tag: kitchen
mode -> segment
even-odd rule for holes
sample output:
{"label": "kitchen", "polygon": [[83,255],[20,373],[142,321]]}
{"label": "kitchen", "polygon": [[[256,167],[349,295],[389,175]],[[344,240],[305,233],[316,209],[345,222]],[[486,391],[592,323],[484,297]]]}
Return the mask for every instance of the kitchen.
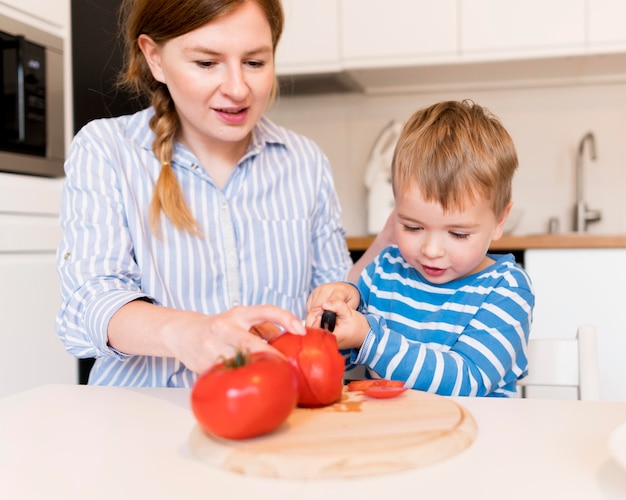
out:
{"label": "kitchen", "polygon": [[[368,235],[368,190],[364,180],[374,142],[391,120],[402,122],[413,110],[439,100],[468,98],[485,105],[503,120],[516,142],[521,165],[514,180],[515,216],[514,236],[547,233],[550,219],[556,232],[571,233],[576,195],[576,163],[580,141],[588,131],[595,135],[596,160],[592,159],[588,146],[582,154],[582,181],[586,205],[601,212],[601,220],[589,224],[588,235],[626,235],[626,210],[622,188],[625,183],[626,143],[621,139],[626,126],[626,42],[616,12],[624,8],[621,2],[604,0],[551,2],[549,8],[539,2],[509,4],[520,11],[513,17],[494,19],[505,14],[486,1],[465,2],[447,1],[431,5],[397,0],[394,6],[415,16],[375,15],[375,2],[359,2],[360,23],[351,22],[355,2],[327,0],[312,5],[285,1],[286,30],[277,55],[282,91],[270,114],[277,122],[313,138],[330,158],[343,211],[343,221],[353,250],[359,251],[360,237]],[[618,353],[626,351],[626,337],[617,312],[623,299],[612,273],[623,273],[623,242],[613,239],[609,247],[589,240],[561,249],[531,249],[525,256],[540,269],[551,269],[549,275],[534,273],[533,279],[542,290],[570,290],[572,300],[560,293],[537,303],[534,335],[570,336],[580,322],[596,323],[602,333],[599,347],[603,368],[603,398],[626,400],[626,387],[615,382],[626,376],[620,369]],[[53,232],[50,226],[60,186],[60,180],[0,173],[1,210],[9,232],[4,238],[3,259],[42,259],[31,255],[43,245],[20,248],[15,231],[24,237],[22,221]],[[31,5],[2,2],[0,13],[56,36],[64,44],[65,82],[71,82],[70,2],[48,13],[33,0]],[[24,330],[23,337],[31,337],[33,328],[24,327],[19,298],[29,291],[7,286],[3,330]],[[65,352],[56,352],[48,377],[57,370],[61,380],[76,378]],[[65,143],[73,136],[73,100],[70,86],[64,85]],[[60,347],[53,340],[44,351],[33,349],[34,366],[41,366],[50,350]],[[360,40],[376,26],[389,43]],[[582,271],[574,279],[562,259],[575,261]],[[411,24],[419,26],[418,45],[409,45]],[[315,47],[309,43],[315,28],[327,33]],[[37,301],[48,305],[48,317],[56,307],[48,293]],[[55,280],[48,254],[45,274]],[[612,272],[597,273],[597,261]],[[38,331],[52,324],[39,318]],[[523,240],[513,239],[509,246],[525,246]],[[495,16],[488,24],[489,30],[478,21]],[[45,250],[54,251],[54,234]],[[594,290],[608,288],[606,298]],[[6,364],[17,362],[7,354]],[[567,27],[551,30],[558,22]],[[535,25],[532,35],[525,25]],[[24,389],[33,383],[23,380]],[[42,205],[34,208],[31,199]]]}
{"label": "kitchen", "polygon": [[[313,138],[327,154],[333,167],[348,237],[367,236],[367,189],[363,181],[371,148],[382,129],[393,119],[401,121],[416,109],[441,99],[470,99],[487,106],[502,119],[516,141],[521,165],[514,184],[514,198],[521,217],[507,243],[510,250],[523,250],[525,263],[542,294],[560,308],[537,306],[535,323],[544,336],[571,336],[580,321],[598,324],[604,400],[626,402],[625,373],[620,353],[626,352],[626,335],[618,313],[626,295],[616,284],[626,277],[626,215],[625,180],[626,144],[626,35],[622,27],[626,6],[618,0],[491,2],[487,0],[447,0],[435,3],[397,0],[383,13],[372,0],[326,0],[315,2],[285,1],[288,27],[277,55],[283,90],[270,115],[281,124]],[[0,269],[3,347],[1,397],[47,383],[73,384],[77,379],[76,364],[56,339],[53,326],[57,286],[54,268],[55,211],[61,180],[0,172]],[[2,0],[0,14],[62,39],[65,82],[71,82],[71,30],[69,1]],[[546,233],[551,218],[556,233],[571,232],[575,199],[575,165],[581,138],[591,130],[595,136],[597,159],[584,155],[584,196],[588,206],[601,211],[601,219],[589,226],[589,237],[535,240],[528,246],[513,237]],[[190,424],[189,416],[181,412],[183,394],[127,392],[118,400],[106,390],[99,394],[114,406],[113,418],[121,418],[121,405],[140,405],[126,398],[130,394],[166,418],[157,422]],[[625,492],[615,465],[603,462],[606,451],[596,445],[586,464],[598,468],[604,490]],[[312,482],[305,491],[299,483],[284,482],[275,497],[315,498],[323,493]],[[616,403],[604,417],[589,409],[589,417],[605,426],[603,439],[625,414]],[[72,88],[64,85],[65,145],[73,134]],[[529,415],[530,423],[540,426],[541,408],[525,409],[517,405],[507,416]],[[51,390],[43,394],[51,404],[74,401],[77,394]],[[446,477],[445,470],[432,468],[423,475],[425,481]],[[486,412],[483,402],[463,402],[472,412]],[[579,414],[569,430],[585,425],[587,414]],[[243,488],[254,492],[257,482],[243,480]],[[483,441],[477,448],[487,455],[498,447],[487,448]],[[183,457],[177,470],[182,472],[190,457]],[[575,444],[583,449],[588,430]],[[19,405],[31,410],[27,395]],[[184,476],[203,469],[194,464]],[[460,456],[459,468],[472,460]],[[562,434],[554,448],[566,445]],[[551,482],[549,492],[556,494],[557,483]],[[325,91],[311,93],[314,84]],[[515,16],[504,15],[515,7]],[[561,461],[561,454],[547,455]],[[70,449],[82,450],[75,442]],[[575,266],[580,272],[570,277]],[[290,84],[297,92],[291,97]]]}

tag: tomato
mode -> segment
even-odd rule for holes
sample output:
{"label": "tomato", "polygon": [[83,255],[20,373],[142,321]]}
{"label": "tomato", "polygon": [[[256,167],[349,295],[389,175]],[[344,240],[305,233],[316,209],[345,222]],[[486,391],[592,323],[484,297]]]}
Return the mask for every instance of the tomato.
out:
{"label": "tomato", "polygon": [[387,399],[396,397],[404,392],[409,389],[405,387],[372,387],[364,390],[363,392],[366,396],[378,399]]}
{"label": "tomato", "polygon": [[191,408],[196,419],[205,432],[229,439],[244,439],[265,434],[275,429],[284,422],[296,406],[298,395],[296,374],[289,362],[275,353],[258,352],[245,355],[240,353],[235,357],[219,363],[200,376],[191,390]]}
{"label": "tomato", "polygon": [[349,382],[347,385],[348,391],[362,391],[366,396],[381,399],[392,398],[398,396],[407,390],[408,388],[404,386],[404,382],[400,381],[377,379],[373,379],[369,380],[357,380]]}
{"label": "tomato", "polygon": [[330,332],[316,328],[306,327],[306,335],[299,335],[286,332],[270,340],[269,343],[279,351],[286,356],[296,370],[298,381],[298,406],[312,408],[327,406],[341,399],[343,388],[343,378],[345,367],[345,361],[338,349],[336,337]]}
{"label": "tomato", "polygon": [[393,380],[377,379],[368,379],[364,380],[354,380],[348,383],[347,387],[349,391],[363,391],[367,389],[376,388],[393,388],[404,387],[404,382],[400,381]]}

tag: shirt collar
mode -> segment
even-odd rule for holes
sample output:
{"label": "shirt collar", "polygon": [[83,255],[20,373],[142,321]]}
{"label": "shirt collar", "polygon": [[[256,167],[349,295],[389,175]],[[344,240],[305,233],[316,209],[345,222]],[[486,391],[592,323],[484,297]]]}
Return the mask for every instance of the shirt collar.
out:
{"label": "shirt collar", "polygon": [[[241,161],[260,153],[264,147],[273,146],[286,147],[287,142],[286,131],[281,127],[272,122],[269,118],[263,116],[252,130],[252,138],[249,146]],[[128,132],[129,136],[142,148],[151,151],[154,138],[154,134],[149,127],[149,121],[154,113],[153,107],[149,107],[131,116],[129,121]],[[186,150],[177,143],[175,146],[176,153]]]}

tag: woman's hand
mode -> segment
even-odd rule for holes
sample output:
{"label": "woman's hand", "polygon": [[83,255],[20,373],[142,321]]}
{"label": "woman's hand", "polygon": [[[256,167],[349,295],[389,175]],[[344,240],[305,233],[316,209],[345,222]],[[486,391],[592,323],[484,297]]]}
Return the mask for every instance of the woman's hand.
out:
{"label": "woman's hand", "polygon": [[253,326],[267,322],[275,324],[293,333],[304,333],[304,327],[301,320],[289,312],[273,305],[239,306],[219,314],[209,315],[194,312],[180,311],[155,305],[142,301],[134,301],[121,308],[111,319],[108,332],[109,344],[117,350],[129,354],[168,357],[173,357],[179,360],[189,369],[197,373],[204,372],[221,359],[232,357],[238,350],[254,352],[259,351],[267,351],[278,352],[262,339],[263,332],[250,332]]}
{"label": "woman's hand", "polygon": [[175,357],[184,363],[186,367],[195,372],[201,373],[223,358],[233,357],[237,351],[249,352],[262,351],[278,352],[266,342],[262,335],[272,336],[281,329],[276,325],[275,330],[268,328],[250,330],[256,325],[267,323],[278,325],[294,333],[303,333],[303,323],[290,313],[274,306],[268,305],[260,306],[239,306],[220,314],[212,315],[199,315],[186,319],[184,325],[178,324],[176,328],[184,328],[186,333],[181,336],[174,335],[170,337],[171,341],[171,348]]}

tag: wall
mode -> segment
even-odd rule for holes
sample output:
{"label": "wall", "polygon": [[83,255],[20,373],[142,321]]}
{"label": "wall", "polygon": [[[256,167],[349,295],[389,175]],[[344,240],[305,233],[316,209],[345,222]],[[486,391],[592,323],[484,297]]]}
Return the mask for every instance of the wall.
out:
{"label": "wall", "polygon": [[307,135],[318,142],[330,159],[344,213],[344,222],[348,235],[360,235],[366,232],[366,208],[367,192],[362,180],[370,149],[379,132],[393,118],[405,121],[414,110],[440,100],[468,98],[491,109],[503,122],[516,142],[520,164],[514,183],[514,202],[524,212],[515,233],[522,234],[546,232],[548,217],[559,217],[561,230],[571,230],[575,191],[574,176],[576,151],[580,140],[587,131],[593,131],[596,137],[598,159],[593,163],[585,156],[585,198],[590,208],[602,210],[602,221],[590,226],[590,233],[626,233],[626,101],[626,77],[598,82],[561,81],[523,87],[487,85],[478,88],[382,95],[340,94],[320,96],[280,97],[269,114],[279,123]]}

